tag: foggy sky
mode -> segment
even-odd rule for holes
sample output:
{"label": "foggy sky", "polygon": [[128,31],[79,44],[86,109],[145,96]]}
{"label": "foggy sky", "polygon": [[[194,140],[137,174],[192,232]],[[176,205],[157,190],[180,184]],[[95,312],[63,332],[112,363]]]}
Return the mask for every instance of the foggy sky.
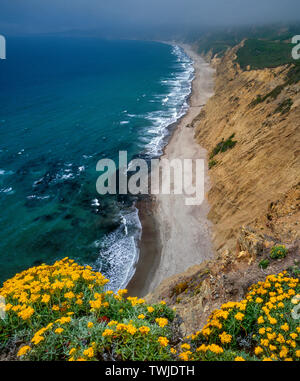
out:
{"label": "foggy sky", "polygon": [[0,33],[15,33],[19,34],[53,32],[60,32],[74,29],[78,30],[99,29],[108,31],[135,28],[151,28],[172,27],[177,29],[190,27],[234,25],[246,25],[258,23],[282,22],[300,20],[300,0],[294,0],[0,0]]}

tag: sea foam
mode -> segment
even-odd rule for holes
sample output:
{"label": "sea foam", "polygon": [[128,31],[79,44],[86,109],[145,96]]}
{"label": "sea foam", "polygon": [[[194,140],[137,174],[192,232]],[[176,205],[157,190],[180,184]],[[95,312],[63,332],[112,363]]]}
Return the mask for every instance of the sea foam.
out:
{"label": "sea foam", "polygon": [[[183,49],[178,46],[172,46],[172,53],[176,58],[174,72],[171,72],[169,77],[161,80],[166,89],[166,94],[155,94],[148,102],[159,104],[161,109],[143,115],[127,114],[128,118],[140,118],[149,122],[147,129],[138,137],[144,150],[144,155],[149,158],[161,156],[164,145],[167,143],[166,139],[170,133],[169,127],[178,121],[181,117],[185,115],[189,107],[188,100],[192,90],[192,82],[194,78],[194,69],[193,62],[185,53]],[[142,227],[138,215],[138,211],[135,207],[130,213],[122,211],[120,217],[121,223],[120,227],[113,232],[109,234],[100,242],[95,242],[96,247],[99,247],[99,258],[96,265],[97,270],[103,272],[111,280],[107,288],[114,291],[126,287],[132,278],[135,272],[135,268],[139,258],[139,242],[141,237]],[[125,124],[124,120],[119,124]]]}

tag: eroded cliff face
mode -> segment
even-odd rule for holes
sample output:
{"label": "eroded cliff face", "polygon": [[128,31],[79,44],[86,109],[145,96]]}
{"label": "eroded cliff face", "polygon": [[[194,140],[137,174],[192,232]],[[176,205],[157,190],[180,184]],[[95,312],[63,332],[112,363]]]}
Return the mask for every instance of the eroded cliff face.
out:
{"label": "eroded cliff face", "polygon": [[234,134],[233,140],[237,142],[233,148],[218,154],[211,159],[218,163],[210,169],[211,188],[208,195],[210,207],[209,219],[214,223],[213,240],[217,251],[226,249],[235,250],[241,225],[250,225],[260,232],[287,243],[299,238],[300,200],[300,83],[285,86],[275,100],[271,95],[265,100],[260,100],[277,87],[285,83],[287,74],[291,67],[287,65],[271,69],[242,71],[235,61],[237,47],[227,53],[222,60],[212,61],[217,68],[215,94],[208,102],[194,123],[196,140],[211,153],[219,142],[227,139]]}
{"label": "eroded cliff face", "polygon": [[[271,69],[242,71],[235,61],[237,47],[228,52],[223,59],[212,59],[211,63],[216,69],[215,94],[207,103],[193,123],[196,141],[211,153],[218,143],[233,136],[232,140],[236,142],[233,147],[208,159],[211,163],[210,176],[211,187],[208,196],[210,207],[209,219],[213,222],[213,239],[216,255],[214,260],[189,268],[186,272],[167,279],[152,293],[146,297],[148,301],[155,302],[162,299],[175,308],[183,320],[182,328],[188,334],[201,328],[211,312],[229,300],[241,300],[250,285],[265,278],[267,274],[277,273],[283,270],[296,268],[299,272],[300,256],[300,83],[284,86],[277,96],[264,97],[279,86],[286,83],[286,75],[292,67],[288,65]],[[271,247],[277,244],[285,244],[289,252],[285,259],[272,261],[267,269],[263,270],[260,265],[261,260],[269,258]]]}

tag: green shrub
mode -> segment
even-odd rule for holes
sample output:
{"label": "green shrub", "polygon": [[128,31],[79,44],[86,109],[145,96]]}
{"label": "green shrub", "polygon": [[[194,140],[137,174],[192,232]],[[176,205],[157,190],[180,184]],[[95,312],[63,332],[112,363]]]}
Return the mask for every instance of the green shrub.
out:
{"label": "green shrub", "polygon": [[269,265],[270,263],[268,259],[266,259],[262,260],[259,264],[259,265],[262,269],[266,269]]}
{"label": "green shrub", "polygon": [[211,159],[218,154],[222,152],[222,153],[225,152],[230,149],[234,148],[237,143],[238,142],[233,140],[235,134],[233,134],[226,140],[222,139],[222,141],[218,143],[211,153],[210,158]]}
{"label": "green shrub", "polygon": [[256,96],[258,97],[257,98],[253,100],[250,104],[250,107],[254,107],[259,104],[263,102],[264,100],[264,99],[260,94]]}
{"label": "green shrub", "polygon": [[299,82],[300,78],[300,63],[298,62],[292,66],[287,75],[287,84],[290,85],[294,84]]}
{"label": "green shrub", "polygon": [[295,46],[292,44],[276,41],[271,41],[256,39],[249,39],[245,41],[244,46],[239,49],[237,53],[237,61],[242,69],[246,69],[249,64],[252,69],[258,69],[271,68],[290,63],[294,62],[291,54],[292,48]]}
{"label": "green shrub", "polygon": [[274,112],[275,114],[277,113],[281,113],[281,115],[283,115],[289,112],[293,104],[293,101],[289,98],[288,98],[278,105]]}
{"label": "green shrub", "polygon": [[300,270],[299,266],[295,265],[289,268],[288,269],[289,273],[293,275],[294,276],[298,276],[299,278],[300,274]]}
{"label": "green shrub", "polygon": [[[300,63],[296,63],[298,64],[293,65],[287,74],[286,78],[285,79],[285,83],[276,87],[271,91],[264,96],[258,95],[257,98],[250,103],[250,107],[254,107],[258,104],[263,102],[269,98],[273,99],[273,100],[277,99],[277,98],[285,87],[299,82],[300,80]],[[290,108],[285,108],[285,112],[284,113],[289,111]]]}
{"label": "green shrub", "polygon": [[284,83],[284,85],[280,85],[275,88],[264,97],[264,101],[265,100],[269,98],[272,98],[273,100],[277,99],[277,98],[283,89],[284,89],[285,85]]}
{"label": "green shrub", "polygon": [[147,305],[144,300],[136,297],[126,297],[127,290],[120,290],[116,293],[105,291],[105,284],[109,281],[100,273],[93,272],[89,266],[84,267],[77,264],[73,261],[66,258],[51,266],[43,265],[26,270],[5,282],[0,292],[5,299],[5,318],[0,320],[0,352],[8,351],[12,348],[16,348],[15,356],[23,360],[43,361],[64,360],[75,361],[94,360],[138,360],[142,361],[169,360],[173,359],[171,345],[177,344],[179,340],[176,336],[177,329],[174,325],[175,313],[163,302],[153,305]]}
{"label": "green shrub", "polygon": [[182,282],[174,286],[173,290],[172,291],[172,296],[175,295],[177,296],[184,292],[188,287],[188,283],[186,282]]}
{"label": "green shrub", "polygon": [[218,163],[216,160],[212,159],[211,161],[210,159],[208,166],[209,164],[209,169],[210,169],[217,165]]}
{"label": "green shrub", "polygon": [[271,250],[270,257],[273,259],[280,259],[285,258],[287,254],[287,250],[285,246],[283,245],[277,245],[279,246],[274,246]]}
{"label": "green shrub", "polygon": [[283,84],[276,87],[271,91],[264,96],[258,95],[257,98],[250,103],[250,107],[255,107],[257,104],[262,103],[268,99],[269,98],[273,99],[273,100],[277,99],[277,98],[286,85],[287,84]]}

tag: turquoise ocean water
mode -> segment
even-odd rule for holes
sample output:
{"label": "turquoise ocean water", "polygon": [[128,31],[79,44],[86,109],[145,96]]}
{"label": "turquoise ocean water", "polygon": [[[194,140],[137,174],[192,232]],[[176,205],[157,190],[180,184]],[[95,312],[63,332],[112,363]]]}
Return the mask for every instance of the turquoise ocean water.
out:
{"label": "turquoise ocean water", "polygon": [[180,47],[153,42],[123,41],[103,41],[98,39],[51,37],[39,37],[7,38],[7,60],[0,61],[0,282],[33,265],[48,263],[67,256],[102,272],[111,279],[110,287],[115,290],[126,286],[133,274],[134,265],[138,257],[138,242],[141,232],[141,225],[132,198],[121,199],[114,196],[99,196],[96,191],[96,163],[103,158],[117,159],[119,150],[128,150],[128,159],[138,156],[149,158],[159,156],[170,132],[170,126],[187,111],[193,73],[193,64]]}

